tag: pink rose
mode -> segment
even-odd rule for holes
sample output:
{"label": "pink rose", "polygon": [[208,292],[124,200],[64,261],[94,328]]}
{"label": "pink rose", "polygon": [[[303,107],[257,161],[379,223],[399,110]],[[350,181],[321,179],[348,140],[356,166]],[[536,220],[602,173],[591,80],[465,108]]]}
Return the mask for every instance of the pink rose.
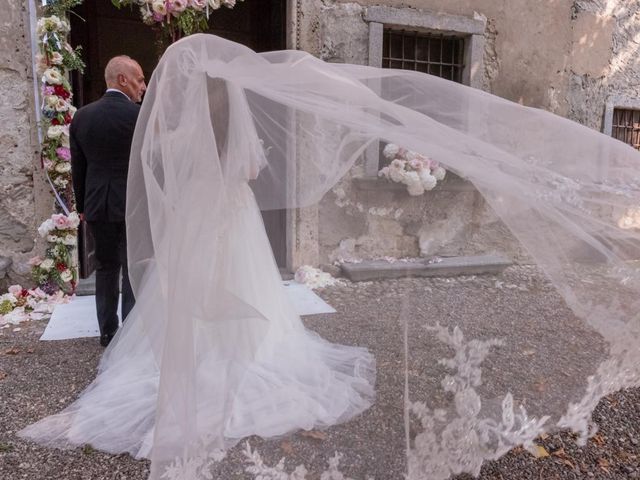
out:
{"label": "pink rose", "polygon": [[68,161],[71,159],[70,149],[65,147],[59,147],[55,150],[59,158],[63,160]]}
{"label": "pink rose", "polygon": [[424,168],[424,164],[422,160],[415,158],[411,160],[410,159],[409,165],[415,170],[420,170]]}
{"label": "pink rose", "polygon": [[47,294],[38,287],[39,288],[37,288],[33,290],[28,290],[29,295],[30,295],[37,298],[46,298],[47,296]]}
{"label": "pink rose", "polygon": [[30,266],[34,266],[38,265],[42,262],[42,258],[38,256],[34,256],[36,257],[32,257],[28,262],[28,263]]}
{"label": "pink rose", "polygon": [[20,285],[13,285],[8,288],[8,292],[15,296],[16,298],[21,295],[23,289],[22,288]]}
{"label": "pink rose", "polygon": [[61,214],[55,214],[50,218],[52,218],[55,228],[62,230],[68,229],[72,227],[68,219],[65,215]]}

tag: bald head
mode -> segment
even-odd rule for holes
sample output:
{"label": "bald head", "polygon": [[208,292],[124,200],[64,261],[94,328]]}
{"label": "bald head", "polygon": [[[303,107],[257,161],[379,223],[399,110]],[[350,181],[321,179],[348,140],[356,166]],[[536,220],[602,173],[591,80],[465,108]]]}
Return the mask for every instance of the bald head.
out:
{"label": "bald head", "polygon": [[140,102],[143,94],[146,89],[143,72],[139,64],[127,55],[120,55],[110,59],[105,68],[105,80],[107,87],[119,90],[126,94],[133,102]]}

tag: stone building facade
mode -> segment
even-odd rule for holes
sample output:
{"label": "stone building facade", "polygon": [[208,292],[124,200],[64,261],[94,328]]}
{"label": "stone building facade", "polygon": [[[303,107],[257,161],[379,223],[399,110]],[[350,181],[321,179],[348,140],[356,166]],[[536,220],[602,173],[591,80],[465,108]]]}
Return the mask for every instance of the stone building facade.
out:
{"label": "stone building facade", "polygon": [[[620,112],[640,110],[640,3],[636,0],[563,0],[549,1],[513,0],[507,2],[492,0],[286,0],[286,47],[305,50],[330,62],[344,62],[382,66],[384,37],[396,32],[420,36],[462,39],[460,82],[526,105],[545,109],[609,134],[616,133]],[[406,257],[501,252],[523,261],[527,257],[472,186],[452,174],[434,190],[418,197],[409,197],[404,188],[376,179],[378,160],[370,151],[318,206],[286,212],[286,267],[291,270],[302,264],[329,264],[337,260],[384,257]],[[0,117],[3,127],[0,139],[0,258],[12,260],[4,281],[22,279],[28,271],[27,260],[42,248],[37,241],[37,225],[51,213],[53,202],[39,169],[36,106],[32,51],[35,21],[34,0],[7,0],[0,24],[0,76],[3,87],[0,91]],[[629,129],[635,128],[632,114]],[[0,278],[4,271],[0,261]]]}
{"label": "stone building facade", "polygon": [[[612,133],[614,111],[618,109],[640,109],[640,3],[634,0],[562,0],[551,2],[477,0],[341,1],[299,0],[295,20],[295,45],[329,61],[381,65],[384,35],[394,31],[405,31],[420,35],[445,35],[464,39],[464,70],[461,82],[519,103],[551,111],[608,134]],[[472,186],[453,176],[422,197],[409,197],[403,188],[375,179],[376,162],[365,158],[316,208],[294,213],[302,226],[296,239],[300,256],[296,263],[329,263],[339,259],[359,259],[383,256],[402,257],[461,255],[500,252],[519,260],[526,261],[526,255]],[[634,118],[636,131],[640,128],[640,119]]]}

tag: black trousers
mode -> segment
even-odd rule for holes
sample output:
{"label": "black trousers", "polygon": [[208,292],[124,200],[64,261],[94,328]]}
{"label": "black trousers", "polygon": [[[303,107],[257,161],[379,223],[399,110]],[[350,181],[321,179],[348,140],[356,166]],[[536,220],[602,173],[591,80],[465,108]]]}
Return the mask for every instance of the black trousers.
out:
{"label": "black trousers", "polygon": [[122,271],[122,316],[124,321],[134,305],[135,301],[128,275],[127,260],[127,250],[125,222],[87,222],[93,235],[95,244],[96,276],[96,303],[98,320],[101,334],[114,334],[118,328],[118,316],[117,311],[119,292],[119,278]]}

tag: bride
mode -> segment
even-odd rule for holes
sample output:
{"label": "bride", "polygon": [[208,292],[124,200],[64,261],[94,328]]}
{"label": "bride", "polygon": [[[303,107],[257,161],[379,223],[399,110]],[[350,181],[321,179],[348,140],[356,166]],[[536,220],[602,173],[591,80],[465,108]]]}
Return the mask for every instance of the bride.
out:
{"label": "bride", "polygon": [[[472,181],[588,328],[575,334],[604,337],[610,348],[607,361],[583,366],[584,398],[574,403],[563,390],[565,377],[549,378],[555,425],[515,416],[522,425],[517,433],[506,402],[501,409],[484,408],[516,383],[505,371],[482,372],[496,391],[480,390],[480,377],[475,372],[482,347],[452,336],[462,376],[443,381],[443,388],[456,398],[436,414],[444,426],[430,437],[432,464],[442,461],[444,451],[462,452],[448,457],[447,472],[476,471],[469,460],[493,458],[549,429],[570,428],[588,435],[590,414],[600,397],[618,389],[640,384],[638,297],[640,278],[633,260],[640,258],[640,237],[630,221],[640,206],[639,155],[624,145],[564,119],[421,73],[325,63],[301,51],[256,53],[242,46],[211,35],[192,35],[169,47],[153,74],[136,128],[129,172],[127,208],[130,272],[137,302],[126,324],[103,355],[97,377],[72,406],[25,429],[19,435],[50,446],[69,447],[86,444],[111,453],[125,452],[152,460],[151,478],[208,479],[208,466],[224,451],[249,434],[272,438],[299,429],[324,428],[351,419],[372,405],[374,397],[374,359],[365,349],[331,344],[305,328],[287,302],[260,215],[260,209],[305,207],[319,201],[367,151],[385,141],[428,154],[447,168]],[[519,391],[523,403],[536,391]],[[397,299],[414,306],[416,298]]]}

